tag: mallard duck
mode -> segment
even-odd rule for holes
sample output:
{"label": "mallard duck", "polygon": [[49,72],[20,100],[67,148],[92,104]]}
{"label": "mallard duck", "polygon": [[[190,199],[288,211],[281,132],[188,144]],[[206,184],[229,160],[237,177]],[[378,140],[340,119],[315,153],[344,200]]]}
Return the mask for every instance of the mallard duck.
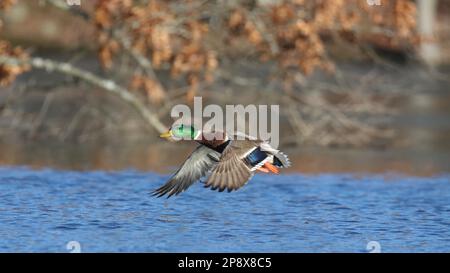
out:
{"label": "mallard duck", "polygon": [[256,171],[269,172],[278,174],[278,168],[290,167],[290,162],[287,156],[278,150],[271,147],[268,142],[253,138],[246,135],[240,134],[241,138],[236,138],[237,134],[231,139],[225,132],[215,132],[212,137],[213,132],[204,132],[197,129],[192,125],[181,124],[174,126],[167,132],[160,135],[162,137],[168,139],[186,139],[193,140],[199,143],[198,146],[169,180],[162,186],[154,191],[153,195],[160,197],[167,194],[168,196],[177,195],[187,189],[195,182],[206,176],[207,176],[204,186],[222,192],[226,189],[230,192],[238,189],[245,185],[252,177]]}

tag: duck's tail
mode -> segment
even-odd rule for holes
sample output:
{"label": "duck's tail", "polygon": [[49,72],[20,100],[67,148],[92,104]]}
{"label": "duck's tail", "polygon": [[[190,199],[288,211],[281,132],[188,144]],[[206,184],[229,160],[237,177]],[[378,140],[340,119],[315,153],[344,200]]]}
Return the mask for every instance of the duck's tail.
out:
{"label": "duck's tail", "polygon": [[291,163],[287,155],[286,155],[282,152],[278,152],[278,153],[274,155],[273,161],[273,165],[277,167],[284,168],[290,167],[291,165]]}

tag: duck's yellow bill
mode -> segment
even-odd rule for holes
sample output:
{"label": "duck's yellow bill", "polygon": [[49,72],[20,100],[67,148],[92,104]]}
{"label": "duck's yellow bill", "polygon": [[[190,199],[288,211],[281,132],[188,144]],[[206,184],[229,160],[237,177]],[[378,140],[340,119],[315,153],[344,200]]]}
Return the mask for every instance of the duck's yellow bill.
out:
{"label": "duck's yellow bill", "polygon": [[172,136],[172,132],[169,130],[170,131],[160,134],[161,139],[162,138],[168,138]]}

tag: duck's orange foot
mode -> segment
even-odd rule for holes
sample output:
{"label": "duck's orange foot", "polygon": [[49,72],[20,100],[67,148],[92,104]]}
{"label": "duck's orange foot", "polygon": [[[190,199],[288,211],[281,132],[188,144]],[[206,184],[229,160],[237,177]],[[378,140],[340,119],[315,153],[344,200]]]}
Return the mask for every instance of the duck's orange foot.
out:
{"label": "duck's orange foot", "polygon": [[262,168],[264,168],[273,173],[278,174],[279,172],[278,168],[270,163],[268,162],[266,162],[263,166]]}
{"label": "duck's orange foot", "polygon": [[264,167],[261,167],[256,170],[266,173],[269,173],[269,170]]}

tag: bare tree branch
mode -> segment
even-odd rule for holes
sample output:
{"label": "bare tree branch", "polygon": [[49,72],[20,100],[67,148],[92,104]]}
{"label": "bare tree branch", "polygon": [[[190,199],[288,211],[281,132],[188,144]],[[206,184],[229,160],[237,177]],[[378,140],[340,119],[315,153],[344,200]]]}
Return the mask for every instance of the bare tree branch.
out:
{"label": "bare tree branch", "polygon": [[153,80],[164,92],[164,94],[168,94],[167,93],[164,87],[160,81],[153,68],[153,66],[150,60],[144,56],[134,49],[132,47],[129,40],[126,38],[121,34],[119,32],[115,31],[113,35],[116,39],[117,38],[119,42],[126,52],[126,53],[130,55],[149,78]]}
{"label": "bare tree branch", "polygon": [[138,113],[144,118],[148,125],[159,132],[164,132],[167,127],[158,119],[157,115],[153,113],[135,96],[125,88],[110,80],[104,79],[90,72],[75,67],[69,64],[41,58],[20,59],[8,56],[0,55],[0,64],[15,65],[29,65],[34,68],[40,69],[44,69],[49,72],[58,72],[78,78],[86,82],[101,88],[106,91],[117,96],[122,100],[135,108]]}

